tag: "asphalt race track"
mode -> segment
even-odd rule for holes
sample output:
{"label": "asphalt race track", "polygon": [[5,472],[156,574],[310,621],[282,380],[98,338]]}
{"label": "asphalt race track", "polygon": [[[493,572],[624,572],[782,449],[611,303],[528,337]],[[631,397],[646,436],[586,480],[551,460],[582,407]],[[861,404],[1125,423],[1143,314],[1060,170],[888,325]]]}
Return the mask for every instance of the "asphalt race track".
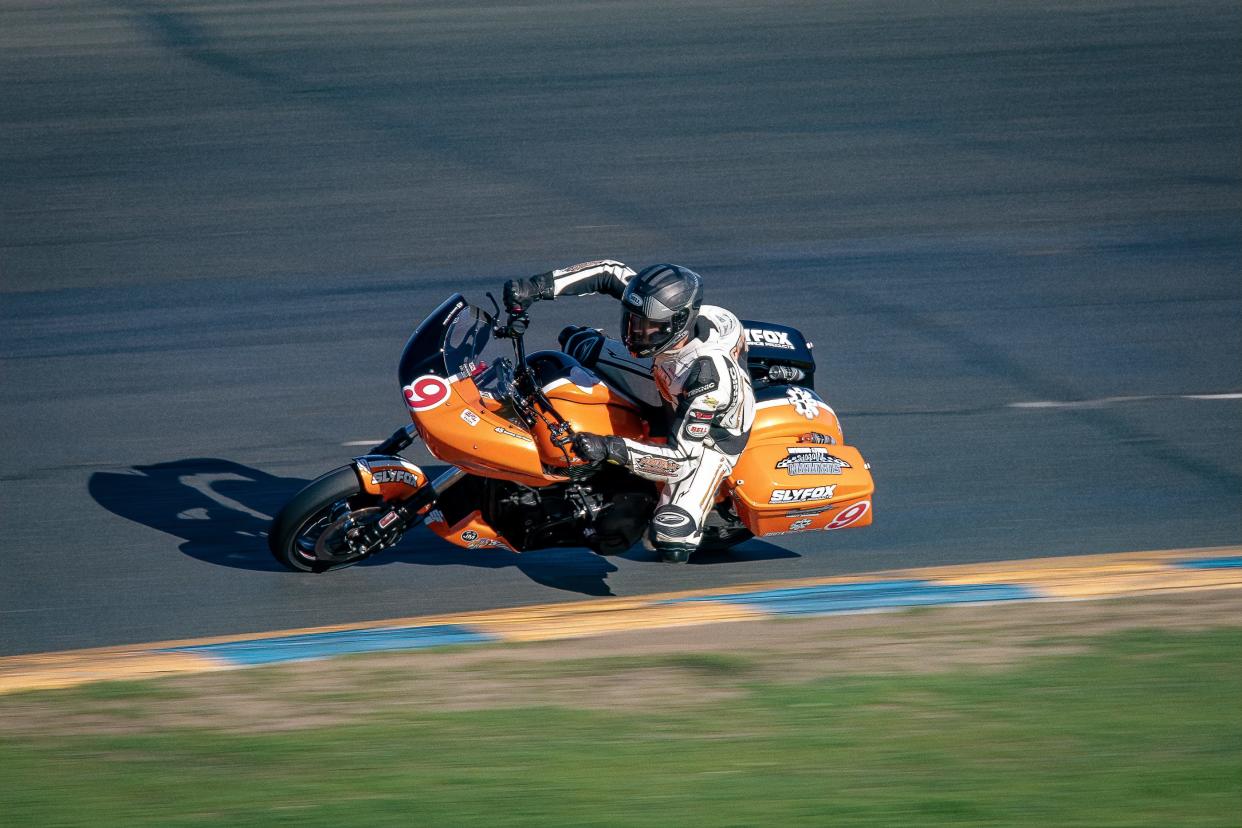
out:
{"label": "asphalt race track", "polygon": [[[0,5],[0,655],[915,566],[1049,555],[1224,545],[1242,542],[1242,10],[1236,2],[843,2],[393,3],[29,2]],[[400,347],[421,316],[454,289],[478,299],[508,278],[603,255],[639,265],[665,259],[695,266],[710,279],[709,300],[750,317],[797,325],[817,344],[821,391],[841,415],[847,436],[872,463],[878,488],[873,528],[747,544],[735,553],[667,567],[641,551],[604,559],[583,550],[463,553],[420,531],[374,562],[321,577],[279,571],[264,546],[266,519],[302,484],[407,421],[394,374]],[[543,342],[570,320],[616,326],[616,305],[596,296],[536,307]]]}

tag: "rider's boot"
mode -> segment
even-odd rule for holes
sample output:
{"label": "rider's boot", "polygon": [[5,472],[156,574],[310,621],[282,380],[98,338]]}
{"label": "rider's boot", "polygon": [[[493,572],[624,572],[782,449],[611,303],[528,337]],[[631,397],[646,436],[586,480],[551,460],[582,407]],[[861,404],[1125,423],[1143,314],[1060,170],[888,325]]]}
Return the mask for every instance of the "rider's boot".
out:
{"label": "rider's boot", "polygon": [[663,561],[667,563],[674,563],[683,564],[688,563],[690,557],[697,547],[693,544],[661,542],[657,541],[656,547]]}

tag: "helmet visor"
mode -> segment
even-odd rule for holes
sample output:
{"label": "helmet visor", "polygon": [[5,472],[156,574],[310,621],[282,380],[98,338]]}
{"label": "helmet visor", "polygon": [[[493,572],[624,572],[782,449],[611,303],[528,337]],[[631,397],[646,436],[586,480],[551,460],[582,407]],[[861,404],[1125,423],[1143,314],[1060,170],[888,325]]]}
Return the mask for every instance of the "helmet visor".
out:
{"label": "helmet visor", "polygon": [[631,352],[637,356],[649,356],[657,352],[667,345],[674,334],[674,320],[652,320],[640,314],[626,310],[623,315],[622,325],[623,341]]}

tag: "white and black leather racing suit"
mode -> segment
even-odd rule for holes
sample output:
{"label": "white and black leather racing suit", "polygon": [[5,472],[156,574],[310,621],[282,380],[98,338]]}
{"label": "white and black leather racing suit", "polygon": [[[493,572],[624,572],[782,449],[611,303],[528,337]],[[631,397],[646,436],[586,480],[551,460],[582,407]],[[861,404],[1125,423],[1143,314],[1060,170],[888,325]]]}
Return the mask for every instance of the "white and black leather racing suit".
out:
{"label": "white and black leather racing suit", "polygon": [[[738,317],[721,307],[703,305],[685,343],[654,356],[651,373],[671,415],[667,446],[625,439],[621,464],[637,475],[664,485],[651,523],[651,539],[664,556],[684,560],[701,542],[706,517],[713,507],[720,486],[745,447],[755,417],[755,400],[749,376],[743,365],[747,339]],[[618,261],[604,260],[578,264],[543,275],[546,290],[553,296],[604,293],[620,299],[629,280],[637,273]]]}

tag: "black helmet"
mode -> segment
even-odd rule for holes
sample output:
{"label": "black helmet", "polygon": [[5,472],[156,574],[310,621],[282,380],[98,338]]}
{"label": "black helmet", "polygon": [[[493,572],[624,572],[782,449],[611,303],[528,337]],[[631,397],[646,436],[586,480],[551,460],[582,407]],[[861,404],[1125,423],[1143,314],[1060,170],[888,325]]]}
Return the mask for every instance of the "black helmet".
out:
{"label": "black helmet", "polygon": [[674,264],[661,263],[645,268],[629,281],[622,297],[623,313],[621,322],[622,338],[629,351],[636,357],[653,357],[679,341],[692,329],[702,302],[703,292],[703,281],[700,275],[686,268]]}

